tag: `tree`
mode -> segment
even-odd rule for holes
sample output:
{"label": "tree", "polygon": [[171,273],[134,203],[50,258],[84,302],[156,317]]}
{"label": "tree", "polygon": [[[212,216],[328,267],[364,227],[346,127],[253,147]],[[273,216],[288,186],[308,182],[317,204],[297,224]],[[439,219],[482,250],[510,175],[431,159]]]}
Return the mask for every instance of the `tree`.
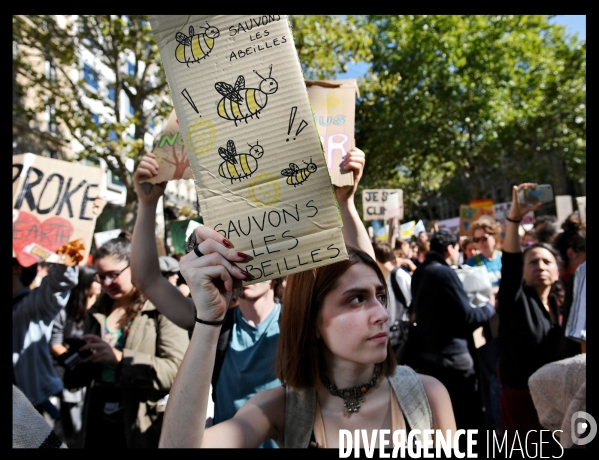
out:
{"label": "tree", "polygon": [[296,49],[306,79],[334,79],[336,75],[347,71],[347,65],[369,60],[371,56],[370,49],[374,41],[374,25],[364,21],[361,16],[321,15],[295,15],[289,17]]}
{"label": "tree", "polygon": [[[451,188],[455,190],[463,189],[471,199],[485,197],[494,185],[504,180],[549,182],[557,174],[566,174],[572,178],[583,178],[586,165],[586,42],[565,36],[563,27],[549,24],[547,16],[369,16],[366,21],[377,29],[372,47],[371,73],[361,84],[362,98],[356,118],[357,143],[363,147],[369,159],[362,183],[369,187],[403,188],[408,213]],[[555,170],[555,160],[565,163],[566,169]]]}
{"label": "tree", "polygon": [[[131,231],[135,220],[136,201],[131,172],[126,168],[127,158],[136,161],[145,151],[144,137],[149,130],[149,124],[167,116],[172,108],[165,75],[160,64],[159,54],[149,22],[141,15],[41,16],[20,16],[13,16],[13,45],[17,45],[13,60],[17,98],[29,90],[36,94],[33,105],[25,107],[13,103],[13,114],[30,121],[50,106],[57,121],[81,149],[73,160],[90,159],[103,159],[112,173],[125,185],[127,193],[122,227]],[[84,53],[90,56],[115,76],[106,91],[101,91],[83,77],[82,65]],[[31,64],[44,61],[57,75],[49,80],[45,67]],[[130,104],[122,104],[124,97]]]}

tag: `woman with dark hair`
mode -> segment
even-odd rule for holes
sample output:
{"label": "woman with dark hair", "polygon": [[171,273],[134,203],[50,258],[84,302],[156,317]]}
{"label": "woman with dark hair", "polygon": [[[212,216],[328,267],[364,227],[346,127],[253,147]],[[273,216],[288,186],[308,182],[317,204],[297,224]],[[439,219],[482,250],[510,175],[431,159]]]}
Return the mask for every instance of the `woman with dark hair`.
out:
{"label": "woman with dark hair", "polygon": [[455,422],[450,400],[445,387],[432,377],[417,374],[407,366],[397,366],[388,338],[389,329],[386,282],[375,261],[364,251],[348,246],[348,260],[288,276],[283,301],[284,306],[276,362],[276,372],[283,385],[258,393],[242,406],[234,417],[206,429],[205,422],[211,375],[220,327],[225,316],[234,282],[247,279],[248,274],[234,264],[244,260],[243,254],[228,246],[219,233],[207,227],[198,227],[195,232],[199,245],[181,260],[181,270],[190,287],[197,310],[196,324],[187,353],[176,378],[166,411],[160,447],[256,447],[271,437],[281,447],[338,447],[340,440],[339,429],[366,429],[369,437],[373,429],[414,430],[411,437],[422,442],[422,430],[435,429],[455,431]]}
{"label": "woman with dark hair", "polygon": [[[499,329],[499,379],[501,386],[500,418],[502,430],[508,434],[510,446],[517,431],[520,439],[526,438],[529,443],[537,441],[541,428],[528,386],[528,379],[541,366],[557,360],[561,331],[559,312],[560,294],[559,272],[561,261],[559,253],[548,243],[534,243],[522,251],[518,229],[522,217],[528,212],[537,210],[542,204],[527,205],[518,203],[518,189],[535,187],[535,183],[525,183],[512,188],[512,204],[507,221],[506,235],[503,246],[501,283],[498,295]],[[527,436],[528,430],[535,430],[531,436]]]}
{"label": "woman with dark hair", "polygon": [[86,316],[83,337],[88,343],[81,347],[80,351],[91,350],[92,354],[84,361],[103,364],[101,375],[90,384],[85,399],[82,434],[85,448],[157,447],[159,438],[166,399],[189,342],[187,332],[174,324],[159,312],[141,293],[132,282],[130,266],[131,243],[129,234],[123,231],[118,237],[110,240],[100,247],[95,258],[95,280],[101,284],[104,292]]}
{"label": "woman with dark hair", "polygon": [[[84,320],[88,309],[92,307],[101,293],[101,286],[94,278],[96,272],[93,266],[79,266],[78,285],[72,289],[71,294],[65,308],[61,310],[54,320],[50,345],[50,351],[57,361],[56,366],[57,370],[64,380],[64,366],[60,364],[63,356],[67,356],[72,339],[81,339],[84,332]],[[79,435],[81,428],[81,418],[84,398],[86,388],[77,389],[63,388],[60,404],[60,417],[56,431],[60,432],[69,448],[79,447]]]}

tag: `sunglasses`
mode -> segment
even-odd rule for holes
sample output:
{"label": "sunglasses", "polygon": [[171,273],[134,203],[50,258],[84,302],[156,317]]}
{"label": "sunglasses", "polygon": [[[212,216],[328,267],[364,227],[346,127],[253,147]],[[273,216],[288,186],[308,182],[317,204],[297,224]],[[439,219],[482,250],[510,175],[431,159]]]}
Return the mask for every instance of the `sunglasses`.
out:
{"label": "sunglasses", "polygon": [[117,272],[108,273],[103,275],[96,273],[93,278],[94,280],[95,281],[101,284],[106,280],[107,280],[112,283],[114,281],[130,266],[129,263],[126,267],[121,270]]}
{"label": "sunglasses", "polygon": [[481,242],[479,241],[486,242],[488,240],[489,236],[490,235],[484,235],[481,237],[477,237],[473,238],[473,242],[476,243]]}

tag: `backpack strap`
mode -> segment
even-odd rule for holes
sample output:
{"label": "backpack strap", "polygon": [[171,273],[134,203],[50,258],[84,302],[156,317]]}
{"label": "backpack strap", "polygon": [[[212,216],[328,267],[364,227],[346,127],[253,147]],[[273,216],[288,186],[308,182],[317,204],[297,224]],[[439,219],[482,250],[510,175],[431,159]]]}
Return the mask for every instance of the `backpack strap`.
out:
{"label": "backpack strap", "polygon": [[408,311],[408,305],[405,297],[397,281],[397,271],[402,268],[396,267],[392,271],[390,277],[391,281],[391,285],[395,296],[396,302],[400,304],[396,310],[395,315],[393,316],[395,320],[401,320]]}
{"label": "backpack strap", "polygon": [[217,344],[215,360],[211,382],[213,390],[212,393],[212,399],[215,400],[215,390],[217,382],[224,360],[225,354],[229,344],[231,331],[234,323],[234,315],[235,309],[233,308],[229,308],[225,316],[225,321],[222,325]]}
{"label": "backpack strap", "polygon": [[423,384],[415,371],[410,367],[403,365],[398,365],[393,375],[389,377],[389,381],[392,387],[407,423],[412,430],[417,429],[421,432],[415,435],[415,438],[423,443],[422,432],[426,429],[433,429],[433,422],[432,411]]}
{"label": "backpack strap", "polygon": [[284,426],[284,442],[285,448],[305,448],[309,447],[314,424],[314,420],[316,409],[316,389],[296,390],[285,385],[286,395]]}

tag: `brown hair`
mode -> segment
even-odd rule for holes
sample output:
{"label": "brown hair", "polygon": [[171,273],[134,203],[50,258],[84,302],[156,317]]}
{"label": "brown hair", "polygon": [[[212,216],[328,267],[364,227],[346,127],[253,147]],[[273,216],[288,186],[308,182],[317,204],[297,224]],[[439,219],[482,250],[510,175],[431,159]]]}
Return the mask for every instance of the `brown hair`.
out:
{"label": "brown hair", "polygon": [[474,237],[474,231],[478,229],[482,229],[486,233],[493,236],[500,235],[502,231],[501,223],[494,219],[489,216],[483,216],[471,224],[469,231],[470,237]]}
{"label": "brown hair", "polygon": [[[281,382],[295,389],[313,388],[319,385],[321,372],[325,367],[322,351],[320,349],[321,344],[316,335],[318,314],[322,307],[324,299],[329,292],[334,289],[339,278],[353,265],[364,264],[374,270],[382,285],[386,286],[385,278],[376,263],[369,254],[355,247],[347,246],[349,259],[332,264],[288,276],[283,302],[278,348],[276,358],[276,373]],[[393,349],[388,341],[386,358],[381,364],[381,374],[390,376],[397,366]]]}
{"label": "brown hair", "polygon": [[[131,240],[132,236],[130,232],[123,230],[117,237],[107,241],[97,250],[96,261],[105,257],[112,257],[118,260],[130,262],[131,246]],[[126,316],[127,320],[133,320],[143,308],[146,298],[137,287],[133,284],[135,291],[132,296],[131,301],[125,308]],[[110,312],[114,301],[107,295],[105,291],[101,295],[99,301],[103,301],[103,305],[105,305],[106,311]]]}
{"label": "brown hair", "polygon": [[376,260],[381,263],[387,262],[391,260],[391,246],[386,242],[377,241],[373,243],[373,247],[375,255]]}

